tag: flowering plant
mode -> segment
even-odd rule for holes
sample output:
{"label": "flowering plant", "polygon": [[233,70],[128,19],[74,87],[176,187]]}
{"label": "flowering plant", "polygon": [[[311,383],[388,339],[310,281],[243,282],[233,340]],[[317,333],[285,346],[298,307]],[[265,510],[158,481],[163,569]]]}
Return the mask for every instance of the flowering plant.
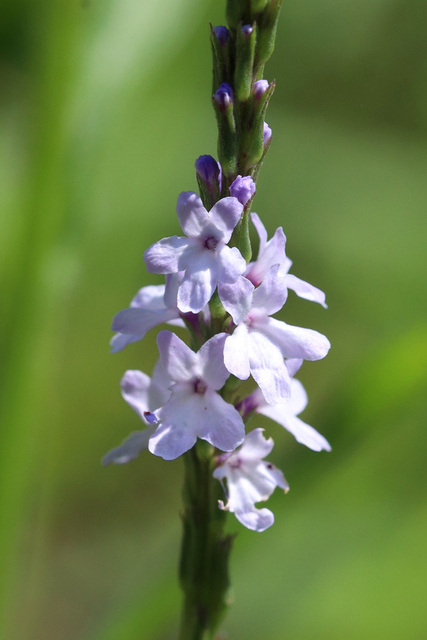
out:
{"label": "flowering plant", "polygon": [[[262,78],[265,63],[273,49],[281,0],[227,0],[227,25],[210,29],[213,58],[213,103],[218,125],[218,162],[209,155],[199,157],[195,164],[199,193],[185,191],[178,196],[176,211],[184,235],[163,238],[144,251],[144,259],[149,272],[165,275],[165,285],[142,287],[129,306],[114,317],[112,327],[116,333],[110,344],[115,353],[131,343],[144,338],[147,332],[163,323],[187,328],[190,347],[171,331],[163,329],[156,338],[160,356],[151,379],[142,371],[126,371],[121,383],[122,396],[138,414],[145,426],[103,457],[104,464],[124,464],[146,450],[168,461],[183,456],[185,462],[184,527],[180,575],[184,596],[181,639],[212,637],[227,606],[228,558],[233,539],[224,533],[226,511],[233,513],[244,526],[260,533],[274,523],[272,511],[254,505],[267,500],[277,486],[287,492],[289,488],[282,472],[264,458],[272,451],[273,441],[264,437],[262,429],[246,430],[247,423],[254,414],[265,414],[293,434],[297,441],[316,451],[331,449],[324,437],[298,417],[308,403],[305,389],[294,377],[304,360],[318,360],[327,355],[330,345],[326,337],[314,330],[289,325],[273,317],[285,305],[290,288],[300,297],[326,306],[323,292],[288,272],[292,264],[285,252],[286,237],[280,227],[269,241],[266,230],[258,215],[251,212],[258,174],[273,137],[264,118],[275,85]],[[250,221],[260,237],[257,259],[252,260]],[[241,383],[251,377],[254,383],[248,393]]]}

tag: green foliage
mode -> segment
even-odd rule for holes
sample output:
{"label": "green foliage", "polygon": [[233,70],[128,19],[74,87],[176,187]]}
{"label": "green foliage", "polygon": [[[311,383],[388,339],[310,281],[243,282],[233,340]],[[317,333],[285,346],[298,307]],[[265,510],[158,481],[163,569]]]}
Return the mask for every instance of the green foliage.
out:
{"label": "green foliage", "polygon": [[[220,3],[119,0],[52,3],[23,0],[2,4],[2,18],[0,126],[1,435],[0,531],[2,636],[10,640],[173,640],[178,626],[179,594],[176,566],[179,554],[182,461],[167,463],[147,455],[125,468],[101,468],[101,456],[139,426],[138,419],[120,399],[118,381],[126,368],[140,368],[149,373],[156,357],[154,334],[114,356],[108,354],[109,322],[114,313],[125,307],[138,288],[154,281],[142,265],[142,250],[160,237],[179,232],[174,208],[178,192],[197,188],[192,165],[199,154],[216,152],[216,132],[210,104],[211,84],[208,22],[221,25],[225,8]],[[231,570],[236,599],[226,625],[230,639],[262,640],[340,640],[422,638],[427,624],[424,604],[426,513],[425,505],[426,389],[425,259],[426,145],[426,94],[425,9],[416,0],[347,2],[306,0],[283,5],[274,55],[264,75],[278,84],[267,118],[275,136],[259,181],[255,204],[271,234],[283,224],[294,273],[327,291],[328,311],[290,296],[282,316],[288,322],[316,328],[330,337],[333,347],[327,359],[300,372],[311,401],[303,417],[326,435],[334,448],[330,455],[303,450],[278,425],[256,419],[276,441],[274,462],[283,467],[291,488],[289,495],[274,495],[275,526],[261,535],[245,531],[238,524]]]}

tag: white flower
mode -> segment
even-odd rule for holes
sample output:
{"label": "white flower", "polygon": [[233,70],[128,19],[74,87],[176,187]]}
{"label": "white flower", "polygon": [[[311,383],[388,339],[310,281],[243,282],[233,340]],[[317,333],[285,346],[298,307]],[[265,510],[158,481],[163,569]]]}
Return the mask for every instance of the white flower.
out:
{"label": "white flower", "polygon": [[219,507],[233,512],[239,521],[248,528],[259,532],[263,531],[272,525],[274,521],[274,514],[268,508],[256,509],[255,504],[268,499],[277,485],[287,493],[289,487],[281,471],[270,463],[263,460],[271,451],[274,445],[272,438],[266,440],[263,435],[263,429],[258,428],[248,433],[242,446],[230,455],[221,456],[222,462],[215,470],[213,474],[218,480],[227,479],[228,499],[226,506],[220,500]]}
{"label": "white flower", "polygon": [[285,276],[278,274],[280,267],[277,263],[269,269],[261,285],[257,288],[246,278],[240,277],[234,285],[219,285],[218,290],[223,307],[231,314],[236,327],[232,335],[227,338],[224,350],[224,361],[228,371],[243,381],[251,374],[261,389],[267,402],[272,405],[290,397],[290,377],[283,358],[311,360],[317,360],[325,357],[331,345],[325,336],[313,330],[292,326],[268,316],[280,310],[287,298],[287,288]]}
{"label": "white flower", "polygon": [[217,392],[224,384],[229,375],[224,365],[223,352],[226,334],[222,333],[216,335],[206,342],[196,354],[174,334],[168,331],[161,331],[158,335],[157,339],[161,360],[172,383],[170,386],[171,396],[167,403],[155,412],[159,425],[149,441],[149,451],[167,460],[175,459],[194,446],[198,436],[223,451],[232,451],[243,441],[245,432],[243,420],[234,406],[226,402]]}
{"label": "white flower", "polygon": [[267,232],[257,213],[251,213],[251,218],[259,236],[260,242],[257,260],[249,264],[244,274],[256,287],[262,282],[269,269],[276,264],[280,264],[279,274],[284,277],[287,288],[291,289],[301,298],[321,304],[325,308],[327,308],[324,292],[305,281],[288,272],[292,265],[292,261],[287,257],[285,251],[286,237],[281,226],[277,229],[273,237],[267,241]]}
{"label": "white flower", "polygon": [[233,284],[246,268],[246,262],[236,247],[231,248],[227,245],[243,211],[243,206],[235,197],[227,197],[218,201],[209,212],[205,209],[199,196],[191,191],[179,194],[177,205],[177,213],[180,224],[187,237],[176,236],[165,238],[154,244],[145,251],[144,258],[148,270],[154,273],[168,274],[186,271],[178,292],[177,305],[180,311],[198,313],[208,303],[214,292],[218,282]]}

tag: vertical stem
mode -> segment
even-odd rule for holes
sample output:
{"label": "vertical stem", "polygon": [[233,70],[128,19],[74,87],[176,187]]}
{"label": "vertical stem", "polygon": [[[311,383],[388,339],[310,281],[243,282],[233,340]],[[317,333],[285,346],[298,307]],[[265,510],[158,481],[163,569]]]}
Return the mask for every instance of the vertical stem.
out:
{"label": "vertical stem", "polygon": [[232,544],[232,536],[224,535],[226,513],[218,508],[218,500],[221,496],[221,485],[212,475],[214,467],[214,449],[202,441],[198,441],[197,445],[184,455],[185,473],[183,496],[184,505],[183,522],[183,536],[180,567],[180,581],[184,594],[180,633],[179,640],[212,640],[219,623],[226,611],[229,586],[228,559]]}

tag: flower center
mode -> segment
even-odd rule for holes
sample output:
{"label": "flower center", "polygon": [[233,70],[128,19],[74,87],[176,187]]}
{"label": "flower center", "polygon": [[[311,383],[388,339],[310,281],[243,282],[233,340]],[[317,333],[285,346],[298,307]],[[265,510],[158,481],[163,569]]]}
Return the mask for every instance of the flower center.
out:
{"label": "flower center", "polygon": [[236,456],[228,462],[229,466],[234,469],[238,469],[241,468],[242,464],[242,459],[238,456]]}
{"label": "flower center", "polygon": [[208,250],[215,251],[217,247],[218,243],[218,240],[213,236],[209,236],[209,237],[205,239],[205,246]]}
{"label": "flower center", "polygon": [[206,384],[203,380],[199,378],[194,378],[193,383],[194,392],[198,394],[202,395],[206,392],[207,388]]}

